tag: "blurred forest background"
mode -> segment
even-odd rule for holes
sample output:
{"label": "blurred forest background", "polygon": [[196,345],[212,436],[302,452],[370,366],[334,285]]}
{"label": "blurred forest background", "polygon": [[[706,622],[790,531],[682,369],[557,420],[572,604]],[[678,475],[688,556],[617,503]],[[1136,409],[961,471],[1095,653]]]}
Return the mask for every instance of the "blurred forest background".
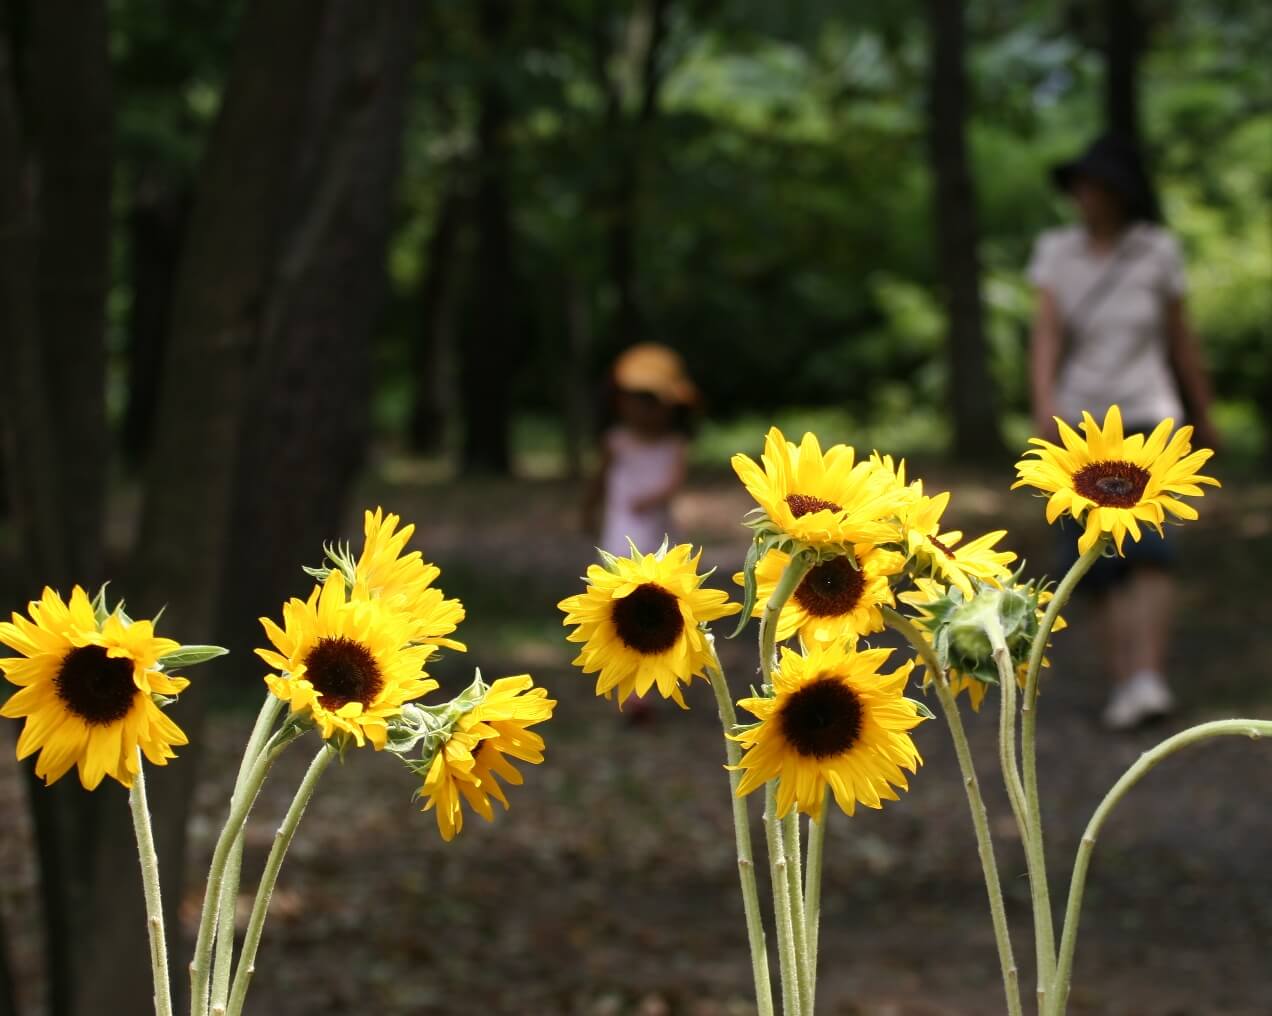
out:
{"label": "blurred forest background", "polygon": [[[707,396],[709,415],[694,454],[716,467],[775,420],[894,451],[998,462],[1027,435],[1025,352],[1032,297],[1022,271],[1036,233],[1066,217],[1046,170],[1109,125],[1145,144],[1189,261],[1192,310],[1214,374],[1229,458],[1259,465],[1272,443],[1272,7],[1260,0],[969,0],[920,4],[764,3],[757,0],[252,0],[0,0],[0,340],[4,357],[5,601],[16,607],[46,583],[94,585],[110,575],[141,613],[169,604],[164,627],[185,640],[255,644],[255,620],[295,590],[296,566],[342,526],[359,476],[577,476],[589,459],[599,386],[615,353],[641,338],[677,346]],[[125,808],[88,799],[68,782],[32,797],[49,952],[49,1014],[143,1011],[147,973]],[[170,879],[183,856],[196,747],[152,789]],[[178,713],[196,731],[209,696],[197,681]],[[110,999],[75,1000],[75,983],[109,983]],[[8,974],[0,961],[0,1015],[14,1012]]]}

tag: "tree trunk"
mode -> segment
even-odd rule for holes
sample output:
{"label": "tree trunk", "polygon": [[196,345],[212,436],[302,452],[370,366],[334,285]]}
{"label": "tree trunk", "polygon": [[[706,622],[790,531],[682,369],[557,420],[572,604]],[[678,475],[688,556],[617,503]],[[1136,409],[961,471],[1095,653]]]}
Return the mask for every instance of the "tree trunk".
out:
{"label": "tree trunk", "polygon": [[[301,564],[319,564],[322,544],[338,535],[345,515],[346,497],[363,462],[369,432],[371,343],[385,288],[384,261],[404,123],[408,73],[413,53],[418,5],[412,0],[366,5],[357,0],[331,0],[319,45],[315,86],[305,123],[288,244],[271,298],[264,345],[242,438],[234,533],[252,535],[237,544],[223,607],[223,628],[246,660],[261,641],[260,615],[276,615],[285,598],[306,592]],[[244,673],[257,696],[264,688],[255,667]]]}
{"label": "tree trunk", "polygon": [[[100,580],[108,445],[104,409],[104,312],[108,281],[109,218],[113,147],[105,5],[51,0],[33,7],[28,42],[32,48],[25,124],[16,98],[17,58],[4,25],[0,26],[0,338],[8,386],[5,401],[8,476],[21,549],[22,587],[32,596],[46,583],[67,592],[75,581],[90,588]],[[35,779],[28,764],[27,776],[39,868],[50,1016],[66,1016],[72,1009],[76,967],[88,938],[88,926],[72,918],[83,913],[91,883],[83,844],[92,841],[99,804],[70,780],[50,789]]]}
{"label": "tree trunk", "polygon": [[1103,0],[1105,19],[1105,116],[1107,128],[1134,142],[1140,141],[1140,117],[1138,95],[1138,76],[1139,62],[1145,41],[1145,28],[1136,0]]}
{"label": "tree trunk", "polygon": [[446,449],[446,429],[452,414],[452,403],[455,309],[461,243],[464,221],[464,201],[457,186],[450,185],[443,196],[428,246],[426,264],[419,291],[419,310],[423,324],[412,350],[412,367],[415,380],[409,438],[411,451],[421,454],[440,454]]}
{"label": "tree trunk", "polygon": [[517,316],[517,282],[514,268],[512,227],[506,179],[505,135],[509,119],[508,103],[500,77],[501,51],[508,27],[508,12],[499,0],[481,0],[478,14],[487,63],[481,88],[477,132],[477,181],[475,201],[476,258],[469,303],[469,333],[461,344],[460,382],[464,420],[462,467],[469,473],[508,474],[511,468],[511,382],[516,362],[522,355]]}
{"label": "tree trunk", "polygon": [[[129,603],[144,617],[167,603],[164,632],[187,642],[214,642],[225,573],[235,547],[230,525],[240,426],[275,252],[293,179],[295,140],[304,115],[317,28],[325,5],[314,0],[257,0],[244,15],[222,108],[202,166],[175,292],[170,343],[166,358]],[[90,921],[96,948],[80,984],[91,985],[93,997],[80,1000],[82,1012],[139,1013],[149,1010],[151,991],[142,902],[124,793],[113,787],[98,790],[106,806],[97,855],[99,887]],[[150,771],[150,795],[176,973],[185,969],[175,912],[181,899],[186,825],[197,770],[200,727],[209,683],[225,670],[214,664],[200,670],[173,714],[192,740],[177,764]],[[260,539],[256,534],[237,534],[240,543]],[[185,981],[176,976],[174,988],[179,996]]]}
{"label": "tree trunk", "polygon": [[102,543],[106,477],[110,445],[105,416],[105,306],[109,280],[110,208],[113,166],[113,125],[106,8],[103,0],[42,0],[32,6],[32,101],[39,156],[38,214],[39,218],[38,289],[40,333],[44,359],[45,391],[56,410],[52,417],[53,437],[60,461],[59,496],[64,512],[63,538],[70,575],[57,577],[64,583],[77,582],[91,588],[103,580]]}
{"label": "tree trunk", "polygon": [[928,135],[931,163],[935,178],[933,201],[937,251],[948,323],[949,401],[954,423],[953,450],[959,459],[990,459],[1003,451],[997,427],[996,399],[988,367],[980,286],[979,238],[975,194],[969,170],[965,131],[969,103],[964,66],[965,34],[963,0],[928,0],[930,49]]}

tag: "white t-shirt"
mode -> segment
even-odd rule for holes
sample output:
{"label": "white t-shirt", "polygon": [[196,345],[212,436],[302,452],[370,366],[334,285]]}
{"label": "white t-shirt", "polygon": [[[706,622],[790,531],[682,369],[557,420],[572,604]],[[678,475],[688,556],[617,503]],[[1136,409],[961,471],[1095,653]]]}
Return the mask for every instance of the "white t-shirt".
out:
{"label": "white t-shirt", "polygon": [[[1065,336],[1056,385],[1057,412],[1068,421],[1077,423],[1085,409],[1101,420],[1111,404],[1119,404],[1125,424],[1146,428],[1166,418],[1181,419],[1185,412],[1171,365],[1166,327],[1168,302],[1183,295],[1186,288],[1184,266],[1177,241],[1170,232],[1159,226],[1140,222],[1128,229],[1111,252],[1097,253],[1091,250],[1085,231],[1078,225],[1045,231],[1037,240],[1028,271],[1030,281],[1054,295],[1059,311]],[[1107,288],[1100,280],[1109,269],[1116,273],[1116,281]],[[1104,290],[1097,300],[1089,296],[1096,285]]]}

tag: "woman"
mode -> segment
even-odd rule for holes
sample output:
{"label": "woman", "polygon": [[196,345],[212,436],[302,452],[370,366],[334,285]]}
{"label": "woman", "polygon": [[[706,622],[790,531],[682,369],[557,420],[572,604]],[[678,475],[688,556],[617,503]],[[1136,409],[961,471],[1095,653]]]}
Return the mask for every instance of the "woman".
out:
{"label": "woman", "polygon": [[[1125,140],[1109,134],[1097,140],[1078,158],[1053,168],[1053,182],[1073,200],[1080,223],[1044,232],[1037,242],[1028,274],[1038,293],[1031,347],[1031,384],[1036,432],[1055,440],[1057,436],[1056,417],[1075,425],[1085,409],[1101,420],[1110,405],[1119,404],[1128,433],[1147,431],[1165,417],[1193,422],[1200,445],[1217,447],[1209,412],[1210,390],[1185,309],[1185,274],[1177,240],[1160,222],[1159,203],[1135,147]],[[1164,675],[1173,588],[1169,546],[1149,531],[1141,542],[1126,544],[1126,558],[1100,560],[1087,578],[1087,587],[1098,594],[1106,664],[1114,686],[1102,719],[1110,729],[1127,730],[1172,710],[1174,701]]]}

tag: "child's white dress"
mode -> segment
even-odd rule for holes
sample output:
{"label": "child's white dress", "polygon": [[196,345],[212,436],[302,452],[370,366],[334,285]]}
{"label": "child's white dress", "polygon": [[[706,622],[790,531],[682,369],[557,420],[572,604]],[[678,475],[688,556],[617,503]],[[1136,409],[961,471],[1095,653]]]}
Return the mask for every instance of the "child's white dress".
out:
{"label": "child's white dress", "polygon": [[626,428],[616,427],[607,433],[605,439],[610,456],[610,464],[605,480],[605,501],[601,548],[617,556],[629,554],[628,538],[643,554],[656,550],[673,528],[668,502],[638,513],[632,505],[643,498],[664,491],[676,475],[684,455],[684,438],[676,433],[653,440],[642,439]]}

